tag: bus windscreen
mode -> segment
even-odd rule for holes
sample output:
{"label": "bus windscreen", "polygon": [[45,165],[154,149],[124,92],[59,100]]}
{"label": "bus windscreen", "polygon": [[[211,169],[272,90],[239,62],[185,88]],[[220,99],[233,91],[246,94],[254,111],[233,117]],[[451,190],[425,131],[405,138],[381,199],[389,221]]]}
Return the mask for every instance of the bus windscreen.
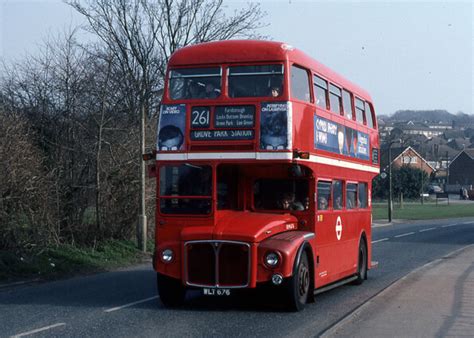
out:
{"label": "bus windscreen", "polygon": [[169,88],[169,92],[170,98],[174,100],[187,99],[211,99],[219,97],[221,93],[221,77],[222,71],[220,67],[208,67],[206,68],[192,68],[174,69],[170,71]]}
{"label": "bus windscreen", "polygon": [[244,97],[278,97],[282,94],[284,69],[282,65],[275,65],[233,66],[228,69],[229,77],[228,75],[229,96],[233,98]]}

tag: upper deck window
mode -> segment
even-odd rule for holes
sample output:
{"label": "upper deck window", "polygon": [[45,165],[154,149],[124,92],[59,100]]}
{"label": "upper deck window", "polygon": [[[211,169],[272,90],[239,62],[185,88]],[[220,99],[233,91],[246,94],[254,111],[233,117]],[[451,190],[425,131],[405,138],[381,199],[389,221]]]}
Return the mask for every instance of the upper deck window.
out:
{"label": "upper deck window", "polygon": [[368,102],[367,101],[365,105],[366,107],[366,112],[367,126],[371,128],[374,128],[374,117],[372,107],[370,103]]}
{"label": "upper deck window", "polygon": [[331,84],[330,85],[330,109],[332,112],[339,113],[341,112],[342,101],[341,94],[341,89]]}
{"label": "upper deck window", "polygon": [[343,95],[343,107],[344,113],[346,118],[352,120],[353,118],[354,112],[352,104],[351,93],[345,90],[342,91]]}
{"label": "upper deck window", "polygon": [[316,99],[316,105],[324,109],[327,109],[327,105],[328,87],[327,82],[321,78],[315,75],[314,75],[313,79],[314,83],[314,88]]}
{"label": "upper deck window", "polygon": [[355,99],[356,113],[356,121],[362,124],[364,123],[364,119],[365,107],[364,101],[361,100],[357,98]]}
{"label": "upper deck window", "polygon": [[277,97],[282,96],[284,67],[280,64],[274,64],[272,65],[235,66],[229,67],[228,84],[229,96],[233,98],[246,97]]}
{"label": "upper deck window", "polygon": [[309,81],[308,72],[304,69],[296,66],[292,66],[291,73],[291,90],[293,98],[299,99],[300,100],[309,102],[311,101],[309,85]]}
{"label": "upper deck window", "polygon": [[174,100],[187,99],[210,99],[219,97],[221,93],[221,81],[222,71],[220,67],[210,67],[206,68],[192,68],[174,69],[170,71],[169,82],[169,97]]}

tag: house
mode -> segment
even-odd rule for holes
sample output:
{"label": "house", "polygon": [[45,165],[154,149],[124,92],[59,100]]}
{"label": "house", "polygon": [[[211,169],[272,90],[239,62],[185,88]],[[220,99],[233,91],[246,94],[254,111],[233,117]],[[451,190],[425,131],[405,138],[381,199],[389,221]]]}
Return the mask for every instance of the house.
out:
{"label": "house", "polygon": [[450,185],[458,185],[462,186],[467,187],[474,184],[474,149],[469,148],[461,151],[458,154],[451,162],[449,165],[449,181]]}
{"label": "house", "polygon": [[392,160],[389,162],[388,157],[388,148],[381,149],[381,167],[386,168],[391,161],[392,167],[411,166],[409,167],[420,169],[424,171],[429,175],[430,175],[437,170],[429,163],[414,149],[410,146],[406,147],[392,148],[391,151],[391,156]]}
{"label": "house", "polygon": [[442,135],[444,131],[443,129],[431,128],[426,124],[421,122],[415,121],[409,121],[405,122],[398,122],[394,124],[393,129],[397,128],[403,131],[404,134],[411,135],[423,135],[429,138],[436,136]]}

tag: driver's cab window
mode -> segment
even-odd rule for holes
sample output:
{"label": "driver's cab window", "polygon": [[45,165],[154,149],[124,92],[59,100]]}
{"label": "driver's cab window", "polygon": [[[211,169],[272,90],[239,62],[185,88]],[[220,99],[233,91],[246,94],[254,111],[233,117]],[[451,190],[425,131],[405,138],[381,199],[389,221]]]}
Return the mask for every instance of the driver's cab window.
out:
{"label": "driver's cab window", "polygon": [[254,184],[254,207],[258,210],[277,210],[302,211],[309,209],[309,189],[308,180],[304,179],[257,179]]}

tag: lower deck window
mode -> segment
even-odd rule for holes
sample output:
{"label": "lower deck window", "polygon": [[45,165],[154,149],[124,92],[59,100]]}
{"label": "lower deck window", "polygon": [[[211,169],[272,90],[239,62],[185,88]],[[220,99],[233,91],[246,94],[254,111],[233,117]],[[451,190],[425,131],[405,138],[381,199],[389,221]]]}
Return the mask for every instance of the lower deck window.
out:
{"label": "lower deck window", "polygon": [[346,209],[353,209],[357,207],[357,184],[349,183],[346,186]]}
{"label": "lower deck window", "polygon": [[208,214],[211,212],[212,182],[212,168],[209,166],[202,166],[191,164],[185,164],[176,166],[164,166],[160,168],[159,195],[160,193],[160,211],[165,214]]}

